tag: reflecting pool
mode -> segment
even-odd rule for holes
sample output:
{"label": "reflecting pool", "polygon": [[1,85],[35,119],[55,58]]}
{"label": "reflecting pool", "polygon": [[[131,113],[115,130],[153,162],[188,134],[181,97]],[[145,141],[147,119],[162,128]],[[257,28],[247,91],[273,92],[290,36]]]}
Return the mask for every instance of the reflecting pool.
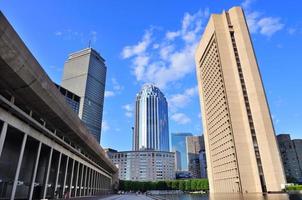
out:
{"label": "reflecting pool", "polygon": [[160,199],[173,200],[302,200],[302,194],[268,194],[264,195],[258,194],[251,194],[245,195],[247,194],[242,195],[238,194],[217,194],[213,195],[203,194],[182,194],[180,195],[158,195],[156,196],[162,198]]}

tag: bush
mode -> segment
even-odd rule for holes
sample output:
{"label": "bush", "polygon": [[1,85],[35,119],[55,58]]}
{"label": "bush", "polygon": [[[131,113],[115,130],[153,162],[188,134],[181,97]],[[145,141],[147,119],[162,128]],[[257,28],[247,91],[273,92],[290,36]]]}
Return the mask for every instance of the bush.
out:
{"label": "bush", "polygon": [[[208,190],[209,188],[207,179],[188,179],[186,180],[175,180],[157,181],[153,182],[149,181],[141,181],[143,182],[137,181],[130,181],[120,180],[119,183],[119,190],[128,191],[139,191],[144,192],[150,190],[174,190],[191,191]],[[295,189],[298,190],[302,190],[300,189]]]}
{"label": "bush", "polygon": [[289,185],[291,186],[287,186],[286,189],[288,191],[297,191],[302,190],[302,185]]}

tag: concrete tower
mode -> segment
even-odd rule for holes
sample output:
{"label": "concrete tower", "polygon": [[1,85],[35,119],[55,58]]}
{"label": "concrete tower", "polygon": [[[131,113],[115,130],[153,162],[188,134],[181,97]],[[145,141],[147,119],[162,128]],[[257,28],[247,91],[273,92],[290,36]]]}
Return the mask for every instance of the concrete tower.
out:
{"label": "concrete tower", "polygon": [[100,142],[102,119],[103,108],[104,100],[104,95],[106,76],[106,70],[105,61],[98,52],[91,48],[87,48],[80,51],[70,54],[64,66],[64,72],[61,85],[65,88],[69,90],[80,97],[79,116],[86,125],[93,136]]}
{"label": "concrete tower", "polygon": [[150,84],[145,84],[142,89],[137,95],[136,100],[135,125],[134,134],[134,140],[133,150],[151,149],[161,151],[169,151],[169,137],[168,114],[168,104],[164,95],[158,88]]}
{"label": "concrete tower", "polygon": [[281,191],[282,185],[286,182],[278,148],[268,105],[257,62],[243,11],[240,7],[235,7],[221,14],[213,14],[210,19],[199,44],[197,48],[195,57],[200,98],[202,110],[202,115],[204,130],[206,153],[210,191],[216,193],[221,192],[240,192],[244,193],[259,192]]}

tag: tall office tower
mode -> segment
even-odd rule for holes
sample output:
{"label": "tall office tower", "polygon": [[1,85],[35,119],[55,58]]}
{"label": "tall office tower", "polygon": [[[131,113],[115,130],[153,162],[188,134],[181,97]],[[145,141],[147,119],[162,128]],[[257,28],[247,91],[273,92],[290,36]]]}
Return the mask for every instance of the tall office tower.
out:
{"label": "tall office tower", "polygon": [[134,138],[134,150],[136,151],[145,149],[149,149],[161,151],[169,151],[169,137],[168,114],[168,104],[164,95],[158,88],[150,84],[145,84],[142,89],[137,95],[136,100],[136,106]]}
{"label": "tall office tower", "polygon": [[277,139],[279,146],[280,151],[286,177],[286,178],[289,183],[302,181],[302,140],[291,140],[290,135],[288,134],[279,134],[278,136],[277,134]]}
{"label": "tall office tower", "polygon": [[70,54],[64,66],[64,72],[61,84],[63,87],[80,97],[79,114],[78,114],[82,121],[85,123],[91,134],[100,142],[102,121],[102,117],[104,100],[104,95],[106,76],[106,70],[105,61],[98,52],[91,48],[87,48],[80,51]]}
{"label": "tall office tower", "polygon": [[172,151],[177,151],[180,153],[181,167],[180,171],[181,170],[185,171],[188,170],[187,154],[186,139],[187,136],[192,136],[192,134],[190,133],[172,133],[171,135],[171,139]]}
{"label": "tall office tower", "polygon": [[249,192],[281,191],[283,183],[286,183],[283,168],[266,97],[248,29],[243,11],[240,7],[234,7],[228,11],[218,14],[212,14],[196,51],[196,66],[201,102],[205,141],[209,183],[211,192]]}
{"label": "tall office tower", "polygon": [[[201,170],[200,155],[200,151],[205,151],[204,140],[203,134],[202,136],[187,136],[186,139],[187,157],[188,169],[191,173],[193,178],[201,178]],[[205,170],[204,168],[203,171]]]}

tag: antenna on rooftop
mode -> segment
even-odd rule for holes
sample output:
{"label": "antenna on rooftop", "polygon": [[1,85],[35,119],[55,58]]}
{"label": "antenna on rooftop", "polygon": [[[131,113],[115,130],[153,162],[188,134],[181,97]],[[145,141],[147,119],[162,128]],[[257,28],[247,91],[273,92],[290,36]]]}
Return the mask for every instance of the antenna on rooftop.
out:
{"label": "antenna on rooftop", "polygon": [[89,40],[88,47],[89,48],[91,48],[91,40]]}

